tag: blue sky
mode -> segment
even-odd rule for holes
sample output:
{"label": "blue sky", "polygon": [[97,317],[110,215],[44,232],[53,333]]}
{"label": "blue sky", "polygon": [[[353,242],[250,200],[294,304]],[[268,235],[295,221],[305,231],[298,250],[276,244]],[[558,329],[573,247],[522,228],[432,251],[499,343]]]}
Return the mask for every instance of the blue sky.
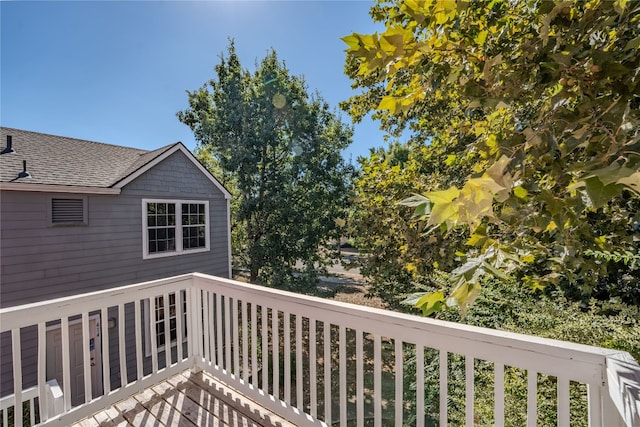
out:
{"label": "blue sky", "polygon": [[[272,47],[295,75],[304,75],[311,92],[316,89],[335,108],[352,94],[351,82],[343,73],[345,44],[339,38],[354,32],[369,33],[377,30],[367,12],[372,3],[368,1],[208,1],[66,2],[51,1],[47,2],[0,2],[1,33],[0,122],[4,126],[147,149],[152,149],[180,140],[193,150],[196,143],[189,128],[177,120],[175,113],[187,107],[186,90],[194,90],[215,76],[214,69],[231,36],[235,39],[237,52],[244,67],[251,69]],[[368,154],[369,147],[385,146],[377,123],[369,121],[355,126],[354,142],[344,154],[347,159]],[[342,113],[343,120],[350,123],[350,117]]]}

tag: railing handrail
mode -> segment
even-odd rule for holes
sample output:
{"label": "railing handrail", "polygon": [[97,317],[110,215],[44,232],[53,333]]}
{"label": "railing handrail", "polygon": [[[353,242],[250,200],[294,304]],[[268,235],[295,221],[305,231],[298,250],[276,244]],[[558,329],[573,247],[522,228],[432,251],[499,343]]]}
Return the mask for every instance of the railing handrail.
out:
{"label": "railing handrail", "polygon": [[[76,315],[83,311],[92,312],[100,309],[105,306],[112,306],[144,298],[142,295],[153,293],[160,294],[165,290],[172,291],[179,282],[185,288],[191,287],[193,273],[182,275],[104,290],[26,304],[8,307],[0,308],[0,332],[4,332],[33,325],[42,322],[60,319],[61,317]],[[77,307],[82,307],[81,311]]]}
{"label": "railing handrail", "polygon": [[[319,319],[327,319],[338,325],[340,318],[362,317],[371,325],[371,321],[377,323],[376,334],[387,337],[398,337],[407,342],[415,341],[415,333],[428,331],[433,334],[446,337],[449,341],[445,344],[436,342],[429,342],[428,346],[437,349],[446,348],[453,352],[452,342],[467,341],[540,354],[544,358],[552,357],[573,362],[580,362],[599,366],[599,380],[605,381],[606,358],[629,353],[592,346],[469,325],[401,313],[294,293],[207,275],[194,272],[195,283],[199,286],[211,290],[207,285],[212,281],[228,290],[227,295],[243,298],[249,297],[265,303],[269,300],[269,306],[310,317]],[[592,378],[588,382],[594,382]]]}

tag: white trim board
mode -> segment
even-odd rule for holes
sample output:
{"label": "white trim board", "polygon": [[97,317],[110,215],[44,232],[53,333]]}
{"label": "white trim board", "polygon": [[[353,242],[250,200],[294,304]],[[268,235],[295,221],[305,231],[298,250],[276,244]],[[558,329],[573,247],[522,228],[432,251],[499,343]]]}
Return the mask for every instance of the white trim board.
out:
{"label": "white trim board", "polygon": [[119,188],[88,187],[76,186],[41,184],[15,183],[8,182],[0,182],[0,191],[18,191],[39,192],[58,193],[81,194],[92,194],[117,195],[122,192]]}

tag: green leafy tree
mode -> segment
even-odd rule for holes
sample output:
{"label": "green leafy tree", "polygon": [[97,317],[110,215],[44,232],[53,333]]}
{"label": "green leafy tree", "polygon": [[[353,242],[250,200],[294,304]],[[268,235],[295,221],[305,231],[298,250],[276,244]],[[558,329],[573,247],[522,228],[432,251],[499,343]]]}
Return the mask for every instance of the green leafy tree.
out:
{"label": "green leafy tree", "polygon": [[[346,71],[361,92],[343,105],[357,121],[372,110],[384,129],[395,135],[409,127],[416,139],[436,138],[448,145],[465,144],[464,157],[471,170],[462,185],[442,181],[438,187],[406,201],[426,223],[429,230],[447,235],[462,229],[469,233],[466,255],[450,276],[449,295],[442,292],[426,295],[415,303],[427,312],[452,303],[463,308],[477,296],[484,276],[514,275],[536,290],[554,284],[578,295],[587,295],[624,262],[631,263],[638,252],[640,212],[640,98],[638,89],[640,2],[615,1],[497,1],[380,1],[370,10],[373,19],[385,24],[385,31],[370,35],[351,34],[343,39],[348,44]],[[618,254],[619,260],[607,260],[607,254]]]}
{"label": "green leafy tree", "polygon": [[[465,166],[458,156],[447,154],[451,147],[434,140],[429,146],[418,142],[406,144],[393,143],[386,149],[371,150],[368,157],[359,159],[360,171],[355,181],[355,208],[349,222],[350,230],[361,253],[361,273],[369,278],[369,294],[383,299],[394,308],[402,308],[398,304],[416,289],[417,284],[427,289],[436,286],[431,274],[434,269],[449,269],[455,266],[455,252],[463,249],[469,234],[463,230],[455,230],[446,237],[437,233],[431,233],[425,238],[426,227],[424,222],[412,221],[412,213],[406,209],[399,209],[398,202],[414,194],[434,190],[439,182],[447,181],[450,185],[463,183]],[[423,197],[415,195],[406,202],[422,204]]]}
{"label": "green leafy tree", "polygon": [[179,119],[191,128],[200,146],[200,153],[207,153],[218,167],[233,181],[234,195],[237,199],[237,211],[233,222],[239,237],[235,248],[237,260],[249,269],[251,281],[301,291],[314,291],[320,271],[331,256],[327,243],[340,237],[345,212],[349,206],[353,168],[342,160],[341,151],[351,143],[352,130],[341,122],[319,95],[309,96],[302,77],[292,76],[273,50],[266,56],[252,73],[242,67],[231,41],[227,53],[216,67],[217,76],[199,89],[188,93],[189,108],[178,113]]}

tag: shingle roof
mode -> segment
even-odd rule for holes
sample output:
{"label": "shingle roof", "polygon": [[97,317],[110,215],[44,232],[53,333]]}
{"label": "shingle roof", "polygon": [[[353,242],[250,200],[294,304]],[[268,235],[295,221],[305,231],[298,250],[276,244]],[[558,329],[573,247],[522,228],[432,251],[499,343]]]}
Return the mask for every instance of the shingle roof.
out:
{"label": "shingle roof", "polygon": [[[7,135],[11,135],[15,154],[0,154],[0,182],[20,182],[24,183],[109,188],[167,151],[179,143],[173,144],[151,151],[45,134],[10,128],[0,127],[0,150],[6,146]],[[32,178],[16,178],[23,169],[23,160],[27,161],[27,170]]]}

